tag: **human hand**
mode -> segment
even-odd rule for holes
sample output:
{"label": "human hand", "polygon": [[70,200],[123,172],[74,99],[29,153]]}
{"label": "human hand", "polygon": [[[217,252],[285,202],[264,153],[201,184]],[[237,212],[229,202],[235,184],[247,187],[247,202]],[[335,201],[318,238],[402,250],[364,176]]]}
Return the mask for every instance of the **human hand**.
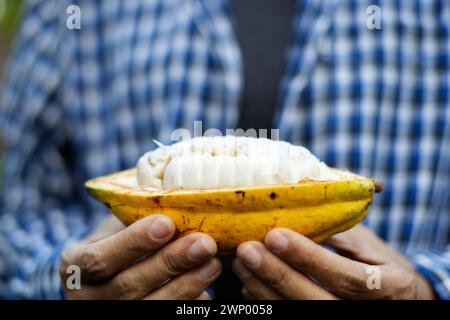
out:
{"label": "human hand", "polygon": [[[390,247],[365,227],[357,226],[349,231],[336,235],[325,243],[336,249],[335,253],[315,243],[309,239],[291,230],[279,228],[271,230],[266,236],[263,244],[259,242],[251,241],[241,244],[237,251],[237,258],[233,263],[233,269],[244,285],[244,297],[262,299],[434,299],[434,293],[430,286],[424,278],[414,270],[413,266],[402,256]],[[373,288],[368,285],[368,279],[372,274],[373,268],[378,268],[380,280],[380,288]]]}
{"label": "human hand", "polygon": [[[175,232],[175,226],[171,219],[162,215],[153,215],[142,219],[126,228],[116,218],[112,217],[92,234],[85,239],[63,251],[60,266],[60,272],[66,299],[209,299],[205,289],[217,278],[221,271],[221,265],[218,259],[214,257],[217,251],[216,242],[209,236],[202,233],[193,233],[169,243]],[[65,286],[68,275],[66,271],[69,265],[77,265],[81,270],[81,289],[69,289]]]}

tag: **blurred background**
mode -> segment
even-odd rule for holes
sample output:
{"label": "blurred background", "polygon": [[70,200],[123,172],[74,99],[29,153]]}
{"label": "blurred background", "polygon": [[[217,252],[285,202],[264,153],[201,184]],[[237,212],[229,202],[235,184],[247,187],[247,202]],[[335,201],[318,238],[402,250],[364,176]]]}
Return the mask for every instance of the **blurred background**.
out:
{"label": "blurred background", "polygon": [[[1,88],[4,76],[5,65],[10,52],[13,40],[16,33],[20,17],[20,9],[22,0],[0,0],[0,86]],[[3,140],[0,134],[0,186],[2,185],[3,169]]]}
{"label": "blurred background", "polygon": [[0,73],[3,79],[3,73],[5,65],[6,60],[11,47],[12,40],[14,37],[16,31],[20,16],[20,8],[21,0],[0,0],[0,65]]}

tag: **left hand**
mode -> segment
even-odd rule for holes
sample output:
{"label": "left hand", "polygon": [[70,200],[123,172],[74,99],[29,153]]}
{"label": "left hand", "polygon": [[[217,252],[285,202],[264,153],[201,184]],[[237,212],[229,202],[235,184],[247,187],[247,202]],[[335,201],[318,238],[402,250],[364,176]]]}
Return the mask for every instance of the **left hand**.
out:
{"label": "left hand", "polygon": [[[317,244],[305,237],[291,230],[280,228],[271,230],[265,237],[264,244],[254,241],[245,242],[238,247],[237,258],[233,263],[233,269],[244,285],[244,295],[251,298],[266,299],[434,299],[434,293],[427,281],[417,272],[408,260],[391,248],[365,227],[359,226],[331,238],[325,243],[336,249],[335,253]],[[379,275],[379,286],[372,282],[374,275],[374,269]]]}

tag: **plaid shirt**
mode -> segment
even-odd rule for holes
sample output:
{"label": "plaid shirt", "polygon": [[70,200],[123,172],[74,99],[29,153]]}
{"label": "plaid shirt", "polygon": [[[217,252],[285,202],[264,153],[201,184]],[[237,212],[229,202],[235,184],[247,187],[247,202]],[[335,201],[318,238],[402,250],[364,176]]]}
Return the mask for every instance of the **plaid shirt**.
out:
{"label": "plaid shirt", "polygon": [[[194,120],[203,120],[203,128],[235,128],[237,121],[237,107],[242,85],[240,52],[233,34],[226,0],[158,0],[151,1],[33,0],[28,4],[20,34],[10,62],[0,105],[0,124],[6,145],[4,186],[0,216],[0,295],[5,298],[61,298],[61,286],[57,270],[59,254],[62,248],[83,236],[107,215],[107,210],[89,199],[83,189],[85,179],[133,166],[140,155],[151,148],[153,137],[166,143],[175,127],[192,129]],[[385,192],[376,196],[365,223],[387,242],[408,256],[431,283],[441,298],[450,298],[450,96],[450,2],[443,0],[302,0],[299,4],[293,27],[293,36],[273,127],[280,128],[281,138],[307,147],[329,165],[347,169],[385,181]],[[66,29],[66,7],[74,3],[81,7],[81,30]],[[374,4],[381,8],[381,29],[370,30],[366,25],[368,6]]]}

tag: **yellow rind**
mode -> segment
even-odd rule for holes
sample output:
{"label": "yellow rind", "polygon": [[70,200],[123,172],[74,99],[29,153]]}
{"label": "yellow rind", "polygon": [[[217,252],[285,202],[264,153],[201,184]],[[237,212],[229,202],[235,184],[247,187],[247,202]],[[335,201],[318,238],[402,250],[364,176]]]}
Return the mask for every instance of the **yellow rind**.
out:
{"label": "yellow rind", "polygon": [[194,232],[203,232],[212,236],[217,242],[220,255],[232,254],[239,244],[248,240],[262,241],[269,230],[276,227],[285,227],[298,232],[317,242],[321,242],[336,233],[344,231],[359,223],[365,216],[371,203],[375,187],[375,180],[336,170],[343,178],[339,181],[305,181],[297,184],[275,185],[225,189],[205,190],[154,191],[142,189],[132,182],[136,174],[135,168],[87,181],[85,186],[91,195],[109,207],[126,226],[150,214],[158,213],[167,215],[173,219],[177,228],[177,237]]}

